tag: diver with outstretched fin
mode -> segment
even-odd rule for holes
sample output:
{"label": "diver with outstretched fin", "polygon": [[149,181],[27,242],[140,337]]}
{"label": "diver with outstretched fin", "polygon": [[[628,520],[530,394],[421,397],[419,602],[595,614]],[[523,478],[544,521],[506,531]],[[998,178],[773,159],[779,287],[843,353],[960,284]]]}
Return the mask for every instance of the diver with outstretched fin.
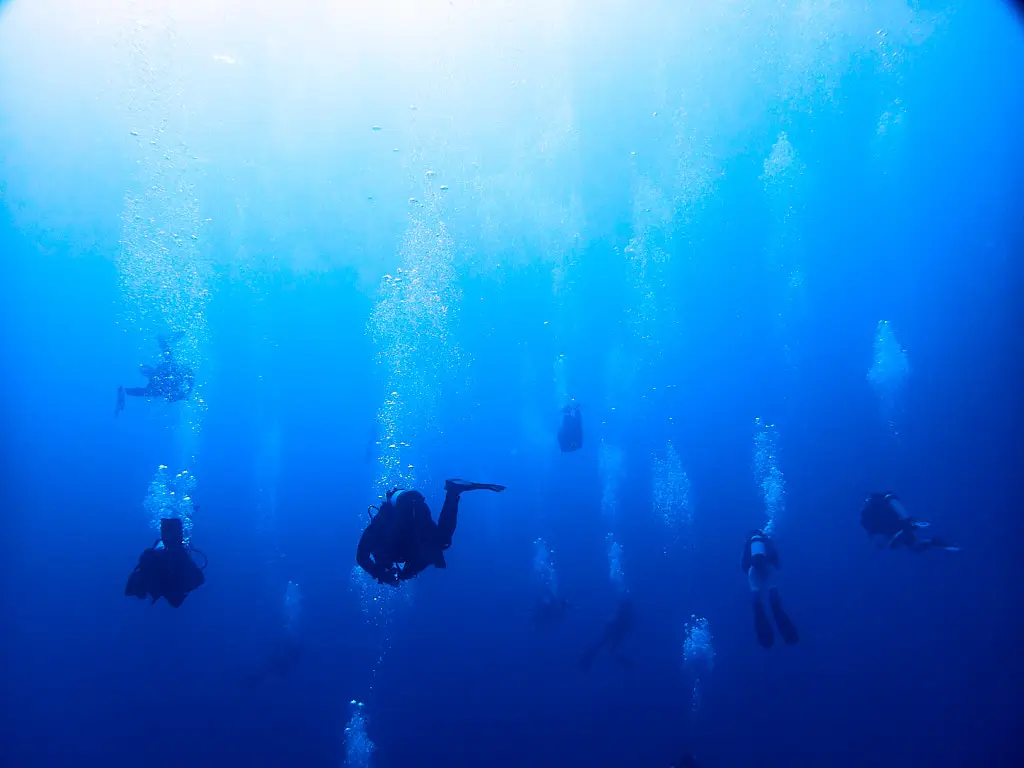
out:
{"label": "diver with outstretched fin", "polygon": [[149,380],[145,387],[118,387],[115,415],[124,410],[126,396],[141,397],[161,397],[170,402],[185,400],[190,396],[194,383],[194,375],[192,370],[178,363],[175,359],[171,345],[184,336],[184,332],[178,332],[167,338],[161,335],[156,338],[161,349],[161,362],[156,367],[145,364],[140,365],[140,373]]}
{"label": "diver with outstretched fin", "polygon": [[[162,596],[172,607],[177,608],[184,602],[186,596],[204,583],[205,556],[184,543],[183,521],[179,518],[165,518],[160,521],[161,537],[142,553],[136,566],[128,578],[125,595],[144,599],[149,595],[153,604]],[[204,557],[203,566],[198,566],[192,557],[193,550]]]}
{"label": "diver with outstretched fin", "polygon": [[502,491],[506,488],[500,485],[470,482],[458,479],[448,479],[445,484],[446,496],[437,523],[432,519],[430,510],[422,493],[415,490],[395,489],[389,492],[361,536],[355,557],[359,566],[380,583],[397,586],[399,582],[413,578],[431,565],[437,568],[446,568],[444,553],[450,546],[457,523],[459,500],[462,493],[477,490]]}
{"label": "diver with outstretched fin", "polygon": [[891,492],[877,493],[868,495],[861,512],[861,523],[867,532],[870,539],[881,537],[883,541],[882,545],[892,549],[903,547],[915,552],[922,552],[929,549],[942,549],[948,551],[959,551],[960,548],[937,536],[919,536],[917,532],[930,527],[929,523],[915,520],[907,511],[895,494]]}
{"label": "diver with outstretched fin", "polygon": [[562,419],[557,436],[560,449],[563,453],[574,452],[583,447],[583,431],[582,418],[579,405],[571,402],[562,409]]}
{"label": "diver with outstretched fin", "polygon": [[608,650],[617,663],[626,667],[632,667],[631,662],[622,654],[621,645],[633,630],[635,623],[635,615],[632,600],[626,595],[621,598],[615,615],[606,625],[601,635],[585,650],[580,662],[581,669],[588,670],[599,652],[604,649]]}
{"label": "diver with outstretched fin", "polygon": [[764,604],[765,593],[778,630],[787,644],[796,644],[799,640],[799,635],[795,626],[782,606],[777,585],[773,583],[772,570],[780,567],[778,551],[775,541],[760,529],[751,533],[746,543],[742,560],[742,569],[747,573],[752,596],[756,635],[760,644],[767,649],[774,644],[774,634]]}

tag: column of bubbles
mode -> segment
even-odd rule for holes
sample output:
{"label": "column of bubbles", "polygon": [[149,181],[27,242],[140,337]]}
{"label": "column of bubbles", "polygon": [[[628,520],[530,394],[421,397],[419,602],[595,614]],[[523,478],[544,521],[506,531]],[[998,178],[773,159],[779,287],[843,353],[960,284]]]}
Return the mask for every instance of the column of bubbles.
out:
{"label": "column of bubbles", "polygon": [[652,471],[652,499],[655,512],[667,529],[669,536],[665,545],[665,551],[680,541],[693,520],[693,510],[690,479],[683,468],[678,453],[670,440],[667,444],[663,456],[655,456]]}
{"label": "column of bubbles", "polygon": [[636,357],[640,367],[654,363],[660,358],[662,351],[661,339],[673,323],[669,299],[671,292],[665,290],[666,272],[670,258],[667,247],[668,232],[673,220],[673,211],[671,203],[660,190],[643,176],[635,185],[633,207],[632,236],[624,251],[629,271],[629,284],[633,298],[628,302],[627,317]]}
{"label": "column of bubbles", "polygon": [[619,492],[624,464],[624,455],[622,450],[602,440],[599,463],[602,482],[601,511],[607,530],[606,541],[609,575],[612,584],[620,596],[624,595],[628,589],[626,584],[622,561],[623,549],[617,539]]}
{"label": "column of bubbles", "polygon": [[[782,130],[763,164],[763,172],[759,179],[763,182],[771,213],[773,230],[766,248],[767,267],[784,283],[786,307],[778,316],[784,327],[801,295],[804,282],[802,266],[802,237],[798,220],[798,185],[803,173],[804,167],[786,133]],[[783,327],[785,349],[789,356],[791,340]]]}
{"label": "column of bubbles", "polygon": [[878,323],[875,334],[873,362],[866,376],[879,400],[881,415],[887,427],[894,436],[899,434],[903,407],[903,399],[910,370],[907,354],[897,339],[892,326],[888,321],[883,320]]}
{"label": "column of bubbles", "polygon": [[[377,348],[377,364],[382,370],[386,395],[378,411],[378,470],[376,485],[379,496],[396,487],[413,488],[418,482],[415,459],[420,439],[429,436],[446,378],[457,366],[461,356],[453,340],[453,328],[460,299],[453,260],[453,243],[444,225],[424,207],[413,219],[399,251],[399,264],[394,275],[386,274],[381,281],[379,295],[368,324],[368,330]],[[411,600],[411,589],[397,589],[379,584],[358,567],[353,567],[351,574],[353,588],[359,595],[364,616],[378,625],[385,625],[393,614],[393,603]]]}
{"label": "column of bubbles", "polygon": [[377,488],[381,493],[397,486],[414,487],[416,476],[413,455],[418,448],[417,441],[432,425],[445,380],[456,368],[460,360],[460,353],[453,339],[454,325],[461,296],[457,287],[453,257],[454,247],[445,225],[435,217],[425,215],[413,220],[405,235],[399,254],[399,265],[393,274],[384,275],[368,329],[377,348],[377,362],[384,372],[386,395],[378,412],[379,444]]}
{"label": "column of bubbles", "polygon": [[190,540],[195,508],[192,496],[196,484],[195,477],[187,470],[183,470],[175,475],[171,476],[166,465],[159,465],[148,487],[144,503],[144,508],[150,521],[150,527],[159,532],[161,518],[179,518],[183,521],[184,539],[187,544]]}
{"label": "column of bubbles", "polygon": [[343,764],[344,768],[370,768],[375,745],[370,739],[367,733],[367,723],[364,711],[364,704],[353,699],[349,706],[349,719],[344,731],[344,737],[345,759]]}
{"label": "column of bubbles", "polygon": [[[396,487],[413,488],[424,479],[417,470],[417,460],[424,452],[421,446],[434,432],[435,417],[446,385],[460,362],[460,353],[454,341],[454,326],[461,297],[456,282],[453,242],[439,216],[442,192],[426,189],[424,205],[415,200],[414,213],[399,250],[396,273],[384,275],[367,329],[377,349],[377,359],[386,393],[378,412],[378,471],[375,483],[379,496]],[[382,631],[381,646],[373,665],[369,692],[372,696],[375,678],[391,646],[390,628],[399,607],[413,602],[414,586],[407,582],[400,589],[378,583],[358,566],[352,566],[350,588],[358,595],[364,618]],[[349,766],[367,766],[374,747],[366,735],[362,704],[355,702],[346,733]]]}
{"label": "column of bubbles", "polygon": [[685,637],[683,645],[683,664],[685,672],[692,678],[691,708],[694,713],[698,712],[701,707],[703,683],[714,668],[715,652],[713,645],[713,639],[707,618],[692,615],[685,628]]}
{"label": "column of bubbles", "polygon": [[175,360],[197,374],[191,397],[180,406],[183,455],[191,457],[196,450],[191,434],[200,431],[205,405],[202,395],[204,382],[201,376],[207,337],[206,307],[210,297],[209,285],[211,268],[198,247],[202,225],[194,185],[197,164],[184,139],[188,123],[184,79],[178,67],[189,58],[189,51],[180,51],[169,9],[153,6],[140,9],[142,17],[128,22],[122,45],[127,49],[129,81],[127,99],[126,132],[136,151],[137,178],[133,187],[126,193],[121,218],[120,246],[116,260],[124,303],[122,328],[133,333],[142,358],[150,357],[156,334],[179,335],[174,347]]}
{"label": "column of bubbles", "polygon": [[754,473],[765,505],[766,521],[763,529],[766,534],[773,534],[778,516],[784,511],[785,501],[785,479],[778,465],[778,437],[776,427],[772,424],[765,424],[759,417],[755,420],[754,453]]}
{"label": "column of bubbles", "polygon": [[901,97],[903,89],[903,62],[905,58],[903,44],[899,41],[906,34],[906,30],[900,29],[897,23],[888,29],[880,28],[875,31],[876,44],[875,53],[878,58],[880,87],[877,92],[885,102],[876,124],[874,144],[874,158],[881,170],[882,174],[888,173],[888,167],[892,164],[893,156],[902,143],[901,139],[905,136],[906,107]]}

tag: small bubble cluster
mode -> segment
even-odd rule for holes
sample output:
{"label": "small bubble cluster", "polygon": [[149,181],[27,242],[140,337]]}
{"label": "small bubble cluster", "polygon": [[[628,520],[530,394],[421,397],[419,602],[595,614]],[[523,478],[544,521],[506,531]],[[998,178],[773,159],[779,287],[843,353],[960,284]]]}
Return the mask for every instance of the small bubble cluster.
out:
{"label": "small bubble cluster", "polygon": [[545,594],[553,597],[558,595],[558,579],[553,560],[553,551],[544,539],[538,537],[534,543],[533,568],[540,580]]}
{"label": "small bubble cluster", "polygon": [[167,465],[160,465],[148,487],[144,503],[144,507],[153,529],[159,531],[161,518],[179,518],[183,521],[184,539],[187,545],[190,539],[193,526],[194,504],[192,497],[196,484],[195,477],[187,469],[171,477]]}
{"label": "small bubble cluster", "polygon": [[711,671],[714,665],[715,653],[713,646],[713,639],[707,618],[692,615],[686,626],[683,648],[683,659],[685,667],[704,671]]}
{"label": "small bubble cluster", "polygon": [[715,653],[713,645],[713,639],[707,618],[692,615],[685,628],[685,637],[683,645],[683,667],[693,678],[691,698],[691,709],[695,714],[700,708],[702,697],[703,685],[702,680],[711,673],[714,667]]}
{"label": "small bubble cluster", "polygon": [[350,571],[350,590],[358,597],[361,610],[368,623],[378,627],[389,627],[398,607],[411,604],[415,588],[411,582],[405,582],[398,588],[378,582],[357,565]]}
{"label": "small bubble cluster", "polygon": [[791,170],[797,170],[796,152],[789,140],[786,131],[781,131],[769,155],[765,160],[763,166],[763,173],[760,178],[764,183],[768,191],[772,191],[780,185],[785,183]]}
{"label": "small bubble cluster", "polygon": [[615,540],[613,533],[609,533],[606,537],[607,549],[607,554],[609,566],[609,577],[612,584],[618,594],[623,595],[628,591],[625,580],[625,576],[622,563],[623,550],[621,544]]}
{"label": "small bubble cluster", "polygon": [[349,705],[349,719],[344,731],[345,751],[344,768],[370,768],[375,745],[370,739],[367,732],[367,721],[364,711],[364,704],[353,699]]}

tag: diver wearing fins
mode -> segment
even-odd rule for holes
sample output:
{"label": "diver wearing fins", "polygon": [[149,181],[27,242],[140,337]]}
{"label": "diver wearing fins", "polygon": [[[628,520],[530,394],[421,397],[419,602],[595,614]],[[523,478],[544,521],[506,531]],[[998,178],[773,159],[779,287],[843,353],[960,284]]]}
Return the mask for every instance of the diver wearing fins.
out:
{"label": "diver wearing fins", "polygon": [[868,533],[869,538],[882,537],[884,541],[883,546],[893,549],[903,546],[914,552],[921,552],[933,548],[943,549],[947,551],[959,551],[960,548],[937,536],[924,537],[918,536],[918,531],[929,527],[930,523],[918,521],[911,517],[896,495],[891,492],[870,494],[866,500],[861,512],[861,523]]}
{"label": "diver wearing fins", "polygon": [[387,494],[386,501],[380,506],[361,536],[357,549],[356,560],[360,567],[380,583],[397,586],[399,582],[411,579],[431,565],[441,569],[447,567],[443,552],[450,547],[457,522],[459,499],[463,492],[477,490],[502,491],[506,488],[500,485],[469,482],[458,479],[448,479],[445,484],[446,496],[437,523],[432,519],[430,510],[422,493],[415,490],[394,489]]}
{"label": "diver wearing fins", "polygon": [[161,349],[161,362],[156,367],[144,364],[140,366],[140,373],[149,380],[145,387],[118,387],[115,416],[124,410],[126,396],[141,397],[161,397],[170,402],[174,402],[187,399],[191,394],[194,383],[193,371],[175,361],[171,345],[184,335],[183,331],[174,334],[168,339],[161,335],[156,338]]}
{"label": "diver wearing fins", "polygon": [[560,449],[563,453],[574,452],[583,447],[583,434],[582,419],[579,405],[575,403],[570,403],[563,408],[562,415],[562,421],[557,434]]}
{"label": "diver wearing fins", "polygon": [[756,636],[760,644],[767,649],[774,644],[774,634],[764,604],[763,598],[766,593],[776,625],[785,642],[790,645],[798,643],[799,637],[796,627],[781,605],[778,588],[772,581],[772,570],[780,567],[778,551],[774,542],[764,531],[759,529],[751,533],[745,545],[741,568],[747,573],[752,594]]}
{"label": "diver wearing fins", "polygon": [[204,583],[205,556],[201,567],[192,559],[191,552],[196,551],[184,543],[183,524],[181,518],[165,518],[160,521],[161,537],[141,554],[137,565],[128,578],[125,595],[144,599],[150,595],[153,604],[162,596],[174,609],[181,605],[189,592],[193,591]]}

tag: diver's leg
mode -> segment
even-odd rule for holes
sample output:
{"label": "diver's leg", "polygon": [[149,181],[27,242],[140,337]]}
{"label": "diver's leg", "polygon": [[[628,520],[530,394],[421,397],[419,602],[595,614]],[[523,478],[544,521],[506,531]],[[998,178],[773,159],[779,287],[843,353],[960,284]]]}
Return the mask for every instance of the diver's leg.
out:
{"label": "diver's leg", "polygon": [[448,488],[443,506],[439,516],[437,525],[438,535],[438,540],[442,549],[450,548],[457,523],[460,491]]}
{"label": "diver's leg", "polygon": [[118,388],[116,405],[115,408],[115,416],[119,413],[123,411],[125,404],[125,392],[123,386],[119,386]]}
{"label": "diver's leg", "polygon": [[781,605],[778,588],[773,586],[769,591],[769,600],[773,616],[780,633],[786,643],[791,645],[796,644],[799,640],[799,635],[795,626],[790,618]]}
{"label": "diver's leg", "polygon": [[762,592],[766,587],[767,577],[764,569],[752,565],[748,571],[748,579],[752,594],[752,604],[754,615],[755,633],[760,644],[766,648],[770,648],[774,642],[774,634],[762,600]]}
{"label": "diver's leg", "polygon": [[144,388],[138,387],[130,387],[123,390],[125,396],[142,397],[151,396],[148,387]]}

